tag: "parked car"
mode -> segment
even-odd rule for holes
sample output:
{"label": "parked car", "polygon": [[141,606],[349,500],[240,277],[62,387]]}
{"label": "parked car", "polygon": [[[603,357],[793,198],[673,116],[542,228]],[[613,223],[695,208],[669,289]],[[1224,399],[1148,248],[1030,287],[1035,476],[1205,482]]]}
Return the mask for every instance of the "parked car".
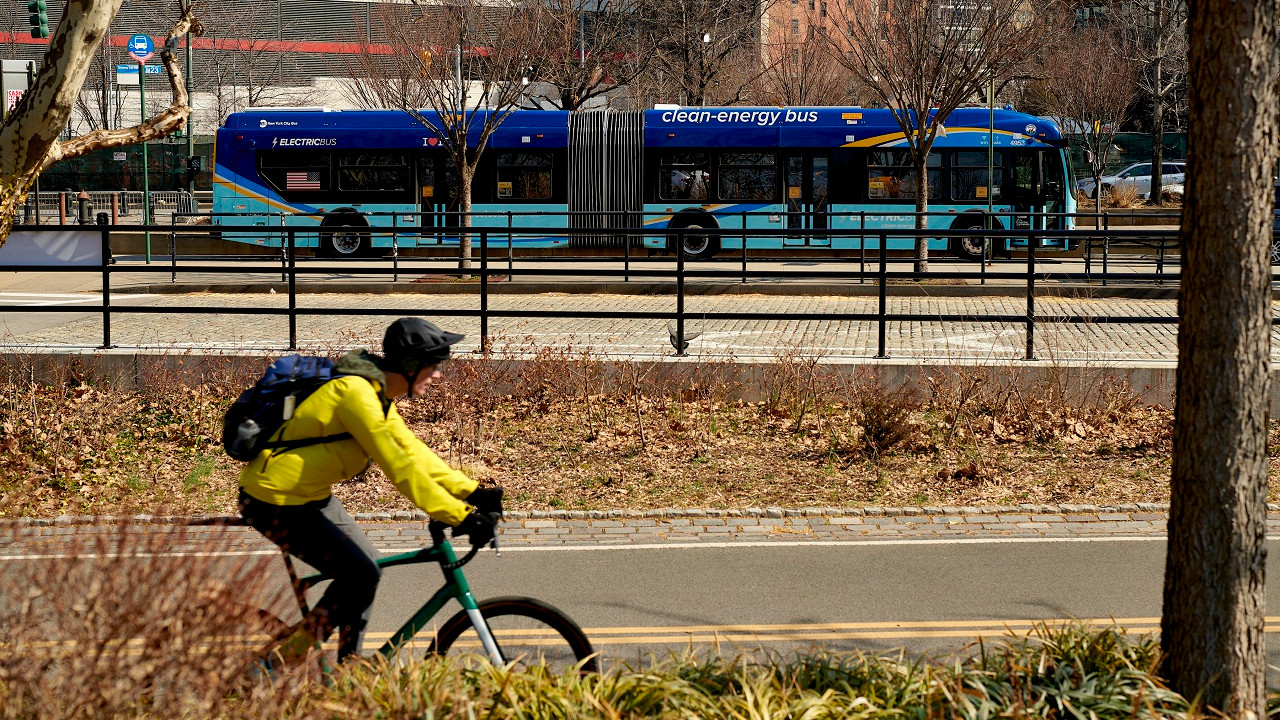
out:
{"label": "parked car", "polygon": [[[1101,186],[1104,194],[1117,187],[1133,187],[1141,198],[1149,197],[1151,190],[1151,162],[1141,162],[1130,164],[1114,175],[1109,175],[1101,177]],[[1185,182],[1186,160],[1171,160],[1163,163],[1162,183],[1166,187],[1173,185],[1181,185]],[[1095,183],[1091,177],[1078,182],[1077,188],[1090,197],[1095,197],[1096,193]]]}

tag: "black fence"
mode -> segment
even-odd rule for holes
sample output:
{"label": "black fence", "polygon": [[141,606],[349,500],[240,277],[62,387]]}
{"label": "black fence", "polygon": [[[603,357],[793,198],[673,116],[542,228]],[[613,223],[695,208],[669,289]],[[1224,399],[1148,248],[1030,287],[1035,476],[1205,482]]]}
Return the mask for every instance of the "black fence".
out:
{"label": "black fence", "polygon": [[[257,232],[261,226],[223,226],[216,229],[206,225],[183,227],[180,234],[171,226],[127,227],[131,233],[143,229],[170,235],[170,253],[166,262],[145,263],[111,259],[112,235],[127,229],[101,225],[81,228],[100,236],[100,258],[77,265],[50,263],[11,267],[14,272],[75,272],[101,275],[101,304],[66,306],[0,305],[0,313],[101,313],[101,348],[112,348],[112,317],[132,313],[283,315],[288,317],[288,348],[297,349],[299,315],[400,315],[404,307],[298,307],[298,280],[344,272],[393,281],[408,272],[450,274],[474,278],[475,308],[431,311],[434,315],[479,318],[481,350],[490,347],[489,322],[496,318],[569,318],[666,320],[672,327],[672,346],[685,348],[686,321],[756,320],[793,321],[817,320],[873,323],[877,331],[877,358],[888,357],[886,338],[890,323],[990,322],[1022,325],[1025,333],[1025,359],[1036,359],[1036,329],[1044,323],[1173,324],[1176,316],[1056,315],[1038,313],[1036,303],[1047,283],[1126,284],[1177,283],[1180,257],[1176,254],[1176,231],[1141,229],[1050,231],[1054,241],[1064,239],[1083,250],[1069,258],[1081,269],[1063,272],[1065,256],[1042,247],[1047,231],[821,230],[826,235],[860,237],[860,251],[853,256],[821,259],[808,267],[761,267],[761,263],[793,258],[754,252],[694,261],[681,253],[635,253],[627,241],[620,255],[559,255],[552,258],[515,255],[494,236],[546,232],[546,228],[475,228],[472,233],[474,260],[471,268],[460,269],[457,248],[440,247],[437,251],[409,256],[393,248],[389,258],[352,260],[312,258],[298,251],[296,228],[281,228],[285,242],[278,255],[217,256],[181,254],[181,243],[218,232]],[[766,279],[771,282],[807,281],[870,286],[878,299],[876,311],[860,313],[742,312],[686,312],[686,300],[690,286],[711,283],[749,283]],[[182,273],[207,273],[278,278],[287,286],[287,307],[122,306],[112,303],[112,275],[123,272],[165,274],[172,283]],[[664,284],[672,303],[668,312],[491,309],[492,281],[495,275],[531,279],[566,276],[583,280]],[[889,312],[887,298],[894,287],[928,279],[978,284],[999,283],[1025,297],[1025,312],[1014,314],[917,314]],[[891,239],[923,234],[933,239],[980,235],[1002,244],[1009,238],[1026,241],[1015,257],[997,257],[944,269],[916,273],[912,256],[884,249]],[[1115,249],[1124,245],[1153,248],[1156,257],[1143,257],[1136,266],[1131,255],[1122,274],[1113,271]],[[679,244],[685,236],[703,229],[662,229],[608,230],[632,236],[658,235]],[[794,234],[794,230],[752,230],[756,238]],[[68,228],[17,226],[15,232],[59,232]],[[591,228],[559,228],[556,233],[599,233]]]}

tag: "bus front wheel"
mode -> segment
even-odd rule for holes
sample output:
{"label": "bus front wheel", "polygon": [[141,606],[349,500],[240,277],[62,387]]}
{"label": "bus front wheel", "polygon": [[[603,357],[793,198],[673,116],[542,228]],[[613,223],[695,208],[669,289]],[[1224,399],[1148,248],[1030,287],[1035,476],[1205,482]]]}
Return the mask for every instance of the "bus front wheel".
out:
{"label": "bus front wheel", "polygon": [[318,254],[327,258],[348,258],[365,257],[371,254],[372,246],[367,222],[357,212],[333,213],[323,223],[319,238]]}

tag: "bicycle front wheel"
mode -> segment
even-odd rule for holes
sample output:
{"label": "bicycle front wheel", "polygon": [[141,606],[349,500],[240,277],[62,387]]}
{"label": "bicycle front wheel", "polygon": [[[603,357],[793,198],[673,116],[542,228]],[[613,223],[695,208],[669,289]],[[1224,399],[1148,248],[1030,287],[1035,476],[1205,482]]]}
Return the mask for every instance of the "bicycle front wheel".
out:
{"label": "bicycle front wheel", "polygon": [[[479,604],[479,610],[494,637],[504,661],[523,669],[542,665],[557,675],[578,665],[583,672],[598,672],[597,658],[586,635],[576,623],[554,607],[537,600],[521,597],[506,597],[487,600]],[[464,610],[454,615],[438,632],[428,652],[486,655],[469,614]]]}

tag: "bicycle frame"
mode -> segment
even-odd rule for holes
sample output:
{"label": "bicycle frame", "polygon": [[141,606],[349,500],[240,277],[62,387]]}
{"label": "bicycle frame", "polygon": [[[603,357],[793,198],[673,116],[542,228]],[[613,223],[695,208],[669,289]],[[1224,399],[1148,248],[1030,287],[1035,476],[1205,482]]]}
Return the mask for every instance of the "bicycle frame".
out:
{"label": "bicycle frame", "polygon": [[[449,540],[441,538],[437,544],[431,547],[381,558],[376,561],[380,568],[435,562],[441,566],[446,581],[377,651],[385,657],[391,657],[438,613],[451,598],[457,600],[467,613],[487,654],[496,665],[502,665],[505,661],[487,624],[480,613],[476,600],[463,573],[457,556]],[[321,582],[332,579],[329,575],[321,573],[300,577],[296,573],[291,556],[285,551],[284,557],[294,592],[304,616],[310,609],[305,596],[307,590]]]}

